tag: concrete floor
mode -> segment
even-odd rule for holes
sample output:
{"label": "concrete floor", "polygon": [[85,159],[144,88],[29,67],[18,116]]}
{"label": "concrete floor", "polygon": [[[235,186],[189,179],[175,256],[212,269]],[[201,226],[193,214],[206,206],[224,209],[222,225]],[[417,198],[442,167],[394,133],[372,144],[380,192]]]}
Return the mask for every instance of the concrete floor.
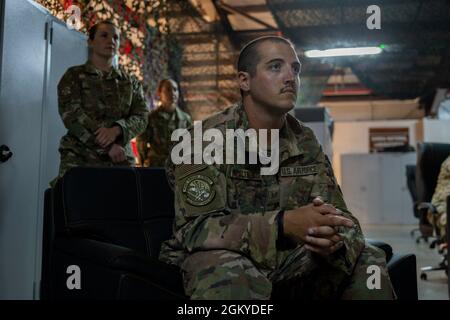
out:
{"label": "concrete floor", "polygon": [[416,225],[362,225],[363,232],[366,238],[370,238],[384,241],[392,246],[394,253],[412,253],[416,254],[417,262],[418,290],[419,300],[449,300],[449,295],[447,281],[447,277],[444,271],[433,271],[428,273],[428,280],[420,280],[420,268],[426,266],[435,266],[439,264],[442,259],[436,249],[430,249],[428,244],[423,242],[416,244],[415,239],[418,234],[413,238],[410,234],[411,230],[417,227]]}

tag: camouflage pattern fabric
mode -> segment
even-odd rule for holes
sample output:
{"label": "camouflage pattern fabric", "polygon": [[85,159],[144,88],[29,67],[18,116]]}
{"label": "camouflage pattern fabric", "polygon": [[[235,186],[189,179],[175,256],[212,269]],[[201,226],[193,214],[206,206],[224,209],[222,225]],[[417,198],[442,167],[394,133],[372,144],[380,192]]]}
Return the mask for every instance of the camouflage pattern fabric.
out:
{"label": "camouflage pattern fabric", "polygon": [[[59,149],[61,156],[60,168],[58,177],[62,177],[66,171],[72,167],[81,166],[112,166],[116,165],[129,166],[134,164],[134,158],[130,144],[130,140],[146,129],[148,111],[145,104],[142,86],[134,77],[127,75],[123,69],[113,67],[111,71],[107,74],[96,68],[89,60],[86,64],[69,68],[58,83],[58,92],[59,112],[63,122],[68,131],[61,139]],[[121,144],[126,150],[127,161],[119,164],[114,164],[108,155],[108,150],[102,148],[95,143],[95,131],[101,127],[111,127],[118,124],[122,130],[123,135],[117,143]],[[56,179],[51,183],[55,184]]]}
{"label": "camouflage pattern fabric", "polygon": [[[193,298],[204,299],[271,298],[272,287],[287,286],[299,289],[290,297],[299,297],[301,292],[306,292],[321,281],[321,290],[310,297],[333,298],[342,293],[342,284],[353,276],[358,261],[364,262],[362,254],[367,247],[358,221],[347,209],[340,189],[335,179],[330,162],[324,154],[313,132],[287,113],[285,124],[280,131],[280,169],[276,175],[260,175],[260,164],[240,164],[228,165],[184,164],[175,166],[169,159],[167,163],[167,176],[175,191],[175,208],[174,237],[163,243],[159,260],[181,266],[186,293]],[[276,219],[280,209],[289,210],[311,203],[316,196],[320,196],[327,202],[339,209],[356,224],[354,228],[337,228],[344,240],[344,247],[327,258],[319,257],[306,250],[303,245],[281,247],[277,245],[278,233]],[[248,120],[242,105],[238,104],[203,121],[203,129],[216,128],[223,132],[227,129],[248,129]],[[389,286],[384,287],[379,297],[394,296],[389,282]],[[298,279],[317,279],[308,287],[307,282]],[[367,286],[365,281],[356,283],[353,287]],[[385,269],[385,259],[380,259],[380,267]]]}
{"label": "camouflage pattern fabric", "polygon": [[178,128],[188,128],[193,124],[190,116],[178,107],[171,113],[167,112],[162,108],[160,107],[150,112],[147,129],[136,139],[140,165],[146,167],[164,167],[166,159],[168,158],[171,144],[171,135],[174,130]]}
{"label": "camouflage pattern fabric", "polygon": [[440,232],[440,236],[445,239],[446,233],[447,218],[446,209],[446,200],[449,195],[450,197],[450,156],[442,163],[436,187],[431,201],[437,212],[437,215],[435,216],[431,213],[428,214],[428,218],[431,223],[439,228]]}
{"label": "camouflage pattern fabric", "polygon": [[[282,262],[276,270],[270,273],[266,273],[256,268],[252,260],[242,254],[226,250],[211,250],[194,252],[185,259],[181,265],[186,293],[192,299],[211,300],[234,299],[252,300],[283,299],[328,300],[334,299],[353,300],[391,300],[395,297],[387,270],[384,251],[367,244],[357,260],[354,270],[349,278],[338,270],[334,269],[302,246],[297,247],[292,253],[290,258]],[[368,274],[368,267],[373,265],[380,266],[380,289],[375,288],[370,291],[367,286]]]}

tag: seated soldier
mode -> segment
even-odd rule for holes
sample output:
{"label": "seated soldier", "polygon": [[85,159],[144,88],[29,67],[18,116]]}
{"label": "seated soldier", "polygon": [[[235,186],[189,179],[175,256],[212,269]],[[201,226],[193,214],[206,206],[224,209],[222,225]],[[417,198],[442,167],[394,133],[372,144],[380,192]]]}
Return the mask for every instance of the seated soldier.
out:
{"label": "seated soldier", "polygon": [[[431,224],[437,227],[440,233],[439,237],[446,242],[446,224],[447,226],[446,201],[447,197],[450,196],[450,155],[442,164],[440,170],[436,187],[431,201],[436,210],[436,214],[428,213],[428,219]],[[447,246],[444,243],[443,246]]]}
{"label": "seated soldier", "polygon": [[[173,238],[163,243],[159,260],[179,266],[183,276],[185,292],[192,299],[268,299],[272,298],[309,299],[394,299],[395,295],[387,271],[384,252],[366,243],[357,219],[347,209],[341,191],[335,180],[331,165],[312,131],[288,113],[295,106],[299,87],[300,63],[293,45],[288,39],[271,36],[255,39],[243,48],[238,59],[238,79],[242,97],[241,102],[203,121],[203,129],[213,128],[224,134],[227,129],[270,129],[279,133],[279,139],[271,142],[270,154],[279,154],[279,170],[270,175],[262,174],[263,160],[256,164],[219,164],[174,164],[174,153],[167,163],[168,180],[174,187],[176,213]],[[369,279],[371,270],[378,270],[376,282]],[[245,159],[250,158],[252,148],[245,146]],[[194,147],[192,157],[198,156]],[[234,156],[239,156],[237,147]]]}

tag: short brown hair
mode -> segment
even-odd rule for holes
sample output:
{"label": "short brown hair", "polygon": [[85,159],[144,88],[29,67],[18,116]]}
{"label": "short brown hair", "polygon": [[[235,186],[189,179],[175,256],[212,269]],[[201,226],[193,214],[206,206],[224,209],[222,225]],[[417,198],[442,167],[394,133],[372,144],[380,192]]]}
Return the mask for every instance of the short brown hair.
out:
{"label": "short brown hair", "polygon": [[158,96],[159,94],[160,96],[163,86],[167,83],[173,84],[170,82],[174,82],[177,86],[178,88],[178,85],[176,81],[170,78],[165,78],[163,79],[159,82],[156,92]]}
{"label": "short brown hair", "polygon": [[97,30],[100,25],[105,24],[111,25],[117,29],[117,30],[121,30],[110,20],[104,20],[97,22],[97,23],[90,27],[89,32],[89,38],[90,40],[94,40]]}
{"label": "short brown hair", "polygon": [[260,60],[260,56],[257,50],[260,44],[266,41],[282,43],[285,43],[295,48],[294,44],[290,40],[283,37],[277,36],[264,36],[255,39],[247,43],[241,50],[238,58],[237,65],[237,71],[240,72],[240,71],[247,72],[252,76],[254,76],[256,72],[256,67]]}

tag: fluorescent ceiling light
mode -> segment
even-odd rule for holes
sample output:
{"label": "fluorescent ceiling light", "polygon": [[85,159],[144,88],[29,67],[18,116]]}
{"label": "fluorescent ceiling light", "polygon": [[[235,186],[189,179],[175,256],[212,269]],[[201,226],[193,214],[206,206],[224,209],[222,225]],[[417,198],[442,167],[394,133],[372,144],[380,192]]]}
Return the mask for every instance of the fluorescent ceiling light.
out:
{"label": "fluorescent ceiling light", "polygon": [[341,48],[322,50],[309,50],[305,52],[306,57],[314,58],[319,57],[325,57],[348,56],[362,55],[379,54],[383,50],[379,47],[355,47],[353,48]]}

